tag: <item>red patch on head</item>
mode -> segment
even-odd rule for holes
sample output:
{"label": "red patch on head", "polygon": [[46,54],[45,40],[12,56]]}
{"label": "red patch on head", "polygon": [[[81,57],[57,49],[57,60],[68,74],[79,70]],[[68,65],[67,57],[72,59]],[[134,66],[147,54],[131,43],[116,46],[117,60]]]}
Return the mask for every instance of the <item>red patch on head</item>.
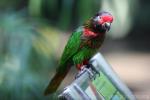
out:
{"label": "red patch on head", "polygon": [[99,23],[102,24],[106,22],[108,22],[112,23],[113,19],[113,17],[109,15],[103,15],[105,16],[101,16],[101,19]]}
{"label": "red patch on head", "polygon": [[102,18],[104,21],[105,22],[111,22],[112,24],[113,18],[112,16],[102,16]]}

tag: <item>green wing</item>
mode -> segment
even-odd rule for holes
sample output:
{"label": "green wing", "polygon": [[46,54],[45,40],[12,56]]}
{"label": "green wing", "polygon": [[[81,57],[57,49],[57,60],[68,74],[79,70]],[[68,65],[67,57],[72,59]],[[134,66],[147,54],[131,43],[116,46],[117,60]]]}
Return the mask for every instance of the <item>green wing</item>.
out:
{"label": "green wing", "polygon": [[57,89],[61,83],[63,79],[64,79],[71,67],[70,65],[72,61],[71,61],[73,56],[77,53],[80,47],[81,42],[82,28],[78,29],[77,31],[73,32],[69,40],[68,41],[67,45],[65,47],[64,51],[60,60],[59,66],[58,67],[56,71],[56,73],[50,82],[48,86],[45,91],[45,95],[49,94],[50,93],[54,93]]}
{"label": "green wing", "polygon": [[66,45],[60,60],[59,66],[58,70],[63,70],[66,68],[63,68],[67,66],[65,65],[69,62],[73,55],[77,53],[79,48],[80,48],[81,41],[82,29],[83,28],[79,28],[77,31],[73,32],[71,36],[68,41],[67,45]]}

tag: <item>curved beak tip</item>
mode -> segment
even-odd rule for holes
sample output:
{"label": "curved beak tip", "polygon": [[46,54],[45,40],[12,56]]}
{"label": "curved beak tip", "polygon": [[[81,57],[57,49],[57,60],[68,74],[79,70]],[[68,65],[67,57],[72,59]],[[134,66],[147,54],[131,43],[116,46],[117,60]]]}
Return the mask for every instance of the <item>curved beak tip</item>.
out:
{"label": "curved beak tip", "polygon": [[105,28],[109,31],[111,24],[111,23],[106,22],[104,26],[105,26]]}

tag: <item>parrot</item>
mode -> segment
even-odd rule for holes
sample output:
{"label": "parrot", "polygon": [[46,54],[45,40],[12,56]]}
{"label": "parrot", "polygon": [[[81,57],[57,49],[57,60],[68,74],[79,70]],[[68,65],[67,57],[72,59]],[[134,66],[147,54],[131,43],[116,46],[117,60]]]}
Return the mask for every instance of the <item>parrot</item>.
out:
{"label": "parrot", "polygon": [[79,71],[81,70],[84,65],[88,65],[89,63],[90,58],[96,54],[101,46],[105,38],[105,33],[107,33],[110,29],[111,25],[113,21],[113,15],[108,12],[104,11],[100,11],[93,16],[94,17],[89,18],[89,20],[85,21],[85,23],[74,31],[71,35],[65,47],[57,67],[56,72],[56,73],[48,85],[48,86],[45,90],[44,94],[46,95],[54,93],[58,88],[61,83],[71,68],[71,66],[75,65]]}

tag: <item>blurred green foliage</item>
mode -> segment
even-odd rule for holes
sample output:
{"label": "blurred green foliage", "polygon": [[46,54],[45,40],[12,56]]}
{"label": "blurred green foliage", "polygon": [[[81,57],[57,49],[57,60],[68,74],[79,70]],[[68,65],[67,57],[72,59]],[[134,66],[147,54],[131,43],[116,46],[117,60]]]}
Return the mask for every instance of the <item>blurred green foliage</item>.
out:
{"label": "blurred green foliage", "polygon": [[15,100],[36,99],[42,99],[44,98],[43,93],[44,89],[46,86],[46,84],[44,84],[49,82],[49,75],[52,75],[54,72],[53,68],[57,65],[56,63],[55,50],[58,46],[58,34],[60,34],[60,32],[50,26],[48,27],[47,28],[48,24],[38,23],[35,24],[24,16],[20,13],[9,12],[4,14],[0,17],[0,56],[0,90],[1,94],[0,95],[0,99],[7,100],[11,100],[9,99]]}
{"label": "blurred green foliage", "polygon": [[[43,17],[49,19],[51,23],[52,23],[58,27],[64,30],[67,30],[73,27],[75,27],[80,24],[82,23],[89,18],[98,11],[99,11],[100,1],[98,0],[86,0],[86,3],[85,0],[35,0],[29,0],[29,5],[28,9],[31,15],[34,16],[39,17]],[[76,26],[74,26],[75,24]]]}

